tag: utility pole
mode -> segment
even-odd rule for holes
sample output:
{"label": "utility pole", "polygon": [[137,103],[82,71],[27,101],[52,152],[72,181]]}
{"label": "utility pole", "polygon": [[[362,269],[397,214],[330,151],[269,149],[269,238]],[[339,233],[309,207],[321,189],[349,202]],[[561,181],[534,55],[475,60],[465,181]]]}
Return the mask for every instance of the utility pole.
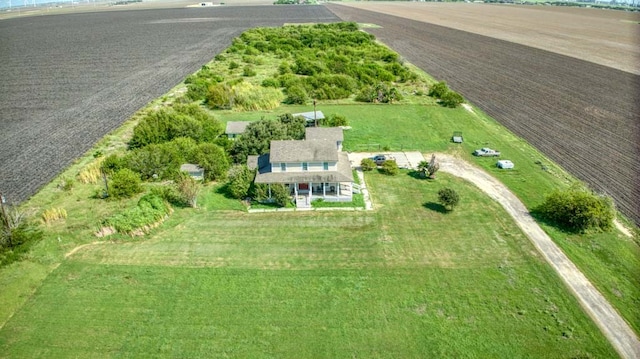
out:
{"label": "utility pole", "polygon": [[316,112],[316,101],[314,98],[313,102],[314,110],[314,121],[315,127],[318,127],[318,124]]}

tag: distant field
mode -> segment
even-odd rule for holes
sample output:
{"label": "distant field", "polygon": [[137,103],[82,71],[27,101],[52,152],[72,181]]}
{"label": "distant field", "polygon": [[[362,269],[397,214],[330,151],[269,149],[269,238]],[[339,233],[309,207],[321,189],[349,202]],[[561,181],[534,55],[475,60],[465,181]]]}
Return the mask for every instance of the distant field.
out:
{"label": "distant field", "polygon": [[[379,210],[374,212],[321,212],[249,214],[238,211],[178,210],[164,225],[143,241],[102,243],[80,249],[55,270],[20,311],[0,331],[0,357],[272,357],[289,358],[312,357],[523,357],[560,358],[586,356],[602,358],[616,358],[615,352],[551,270],[498,204],[487,198],[472,185],[443,174],[435,182],[416,179],[404,173],[395,178],[371,173],[366,179]],[[459,191],[463,202],[452,214],[441,213],[434,202],[437,190],[448,185]]]}
{"label": "distant field", "polygon": [[[611,195],[622,212],[639,224],[640,219],[640,122],[637,117],[640,112],[640,75],[515,43],[428,23],[433,15],[425,14],[423,22],[333,3],[327,6],[344,20],[376,24],[381,27],[365,29],[410,61],[437,79],[447,81],[450,86],[503,125],[526,140],[596,190]],[[415,16],[435,5],[434,14],[440,14],[454,23],[463,22],[471,10],[481,19],[500,17],[496,22],[506,33],[512,30],[510,13],[517,19],[524,13],[535,18],[513,27],[516,34],[520,29],[530,38],[544,42],[547,37],[544,26],[547,11],[551,12],[552,18],[561,18],[580,29],[590,26],[589,16],[575,16],[592,11],[603,15],[603,21],[613,21],[618,28],[638,25],[615,21],[616,11],[588,9],[559,10],[555,13],[556,6],[540,12],[534,7],[514,8],[476,4],[429,4],[412,3],[390,6],[394,10],[403,9],[405,16]],[[594,43],[592,53],[607,53],[607,42],[595,35],[600,41]],[[560,30],[556,37],[562,38],[571,37],[573,32]],[[478,24],[474,27],[481,34],[487,27]],[[633,53],[640,51],[636,45]],[[602,31],[609,33],[606,26]]]}

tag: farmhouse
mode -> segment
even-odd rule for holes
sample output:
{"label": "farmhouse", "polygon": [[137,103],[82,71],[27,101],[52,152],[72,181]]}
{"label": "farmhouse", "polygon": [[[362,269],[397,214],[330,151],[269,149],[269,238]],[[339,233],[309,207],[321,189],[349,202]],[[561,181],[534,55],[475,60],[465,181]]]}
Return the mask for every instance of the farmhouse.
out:
{"label": "farmhouse", "polygon": [[[347,202],[352,201],[352,187],[353,177],[349,159],[346,153],[341,151],[342,134],[340,128],[336,130],[326,131],[311,131],[311,139],[301,140],[290,140],[270,141],[270,153],[259,156],[249,156],[247,162],[249,168],[258,170],[254,182],[268,184],[283,184],[290,190],[290,194],[294,197],[297,207],[301,208],[310,207],[312,200],[321,198],[327,201],[336,201]],[[318,140],[316,135],[323,138]]]}
{"label": "farmhouse", "polygon": [[229,121],[226,125],[225,133],[229,139],[235,139],[245,132],[246,128],[251,122],[249,121]]}
{"label": "farmhouse", "polygon": [[291,115],[295,118],[298,117],[303,117],[306,121],[306,126],[314,126],[316,125],[316,121],[320,121],[324,119],[324,114],[320,111],[309,111],[311,112],[297,113]]}

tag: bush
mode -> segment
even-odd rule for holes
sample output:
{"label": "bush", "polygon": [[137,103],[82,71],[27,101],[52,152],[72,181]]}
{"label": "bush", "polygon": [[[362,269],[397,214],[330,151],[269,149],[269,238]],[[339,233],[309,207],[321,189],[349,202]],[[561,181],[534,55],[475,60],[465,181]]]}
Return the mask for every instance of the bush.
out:
{"label": "bush", "polygon": [[284,101],[287,104],[306,104],[309,99],[307,93],[305,89],[302,85],[294,85],[287,88],[286,92],[287,96]]}
{"label": "bush", "polygon": [[264,79],[261,84],[262,87],[269,87],[278,88],[280,87],[280,83],[278,79],[272,78],[266,78],[268,79]]}
{"label": "bush", "polygon": [[253,66],[248,65],[243,68],[243,76],[248,77],[252,77],[257,75],[257,73],[253,67]]}
{"label": "bush", "polygon": [[285,185],[281,184],[271,184],[271,195],[276,204],[282,207],[286,207],[291,201],[290,191]]}
{"label": "bush", "polygon": [[109,196],[114,199],[127,198],[134,196],[142,191],[140,175],[127,168],[118,170],[113,176],[109,185]]}
{"label": "bush", "polygon": [[135,150],[129,153],[126,157],[126,168],[138,173],[142,180],[153,180],[174,179],[178,173],[180,166],[184,161],[182,154],[177,151],[177,147],[170,142],[165,144],[154,144],[141,148]]}
{"label": "bush", "polygon": [[331,114],[331,115],[323,120],[322,125],[325,126],[331,127],[348,126],[348,121],[346,117],[341,115],[333,114]]}
{"label": "bush", "polygon": [[201,186],[196,180],[186,173],[181,173],[175,183],[176,189],[180,196],[183,202],[187,204],[189,207],[196,208],[197,206],[197,197],[200,190]]}
{"label": "bush", "polygon": [[384,174],[393,176],[398,174],[399,172],[399,168],[396,161],[394,160],[385,160],[382,165],[381,172]]}
{"label": "bush", "polygon": [[545,219],[561,227],[571,231],[580,232],[584,232],[590,230],[598,230],[607,231],[612,228],[615,215],[615,210],[613,202],[609,197],[601,196],[595,194],[583,188],[572,188],[565,191],[556,191],[546,197],[545,202],[536,208],[535,212]]}
{"label": "bush", "polygon": [[361,164],[360,164],[363,171],[371,171],[378,167],[377,166],[374,160],[370,158],[364,158],[361,162]]}
{"label": "bush", "polygon": [[198,146],[193,156],[193,160],[201,167],[205,170],[205,180],[222,180],[227,176],[227,172],[229,168],[229,162],[226,154],[222,148],[212,143],[205,143]]}
{"label": "bush", "polygon": [[452,210],[458,204],[460,199],[458,193],[454,189],[450,188],[444,188],[438,191],[438,199],[441,204],[448,210]]}
{"label": "bush", "polygon": [[233,70],[239,68],[240,65],[236,62],[235,61],[231,61],[228,66],[229,70]]}
{"label": "bush", "polygon": [[248,194],[252,183],[254,178],[255,173],[249,169],[246,165],[238,165],[231,168],[228,175],[229,180],[228,185],[228,190],[230,195],[235,198],[240,199],[244,199]]}
{"label": "bush", "polygon": [[164,217],[170,213],[171,209],[167,203],[159,196],[155,194],[147,194],[140,199],[135,207],[110,217],[103,221],[103,226],[113,227],[117,232],[130,234],[137,230],[141,230],[148,226],[161,221]]}
{"label": "bush", "polygon": [[438,98],[442,98],[442,96],[449,92],[449,89],[446,83],[447,82],[441,81],[431,86],[428,95],[432,97]]}
{"label": "bush", "polygon": [[442,105],[450,108],[454,108],[458,106],[463,103],[464,103],[464,99],[459,93],[452,91],[447,91],[441,98],[441,103]]}

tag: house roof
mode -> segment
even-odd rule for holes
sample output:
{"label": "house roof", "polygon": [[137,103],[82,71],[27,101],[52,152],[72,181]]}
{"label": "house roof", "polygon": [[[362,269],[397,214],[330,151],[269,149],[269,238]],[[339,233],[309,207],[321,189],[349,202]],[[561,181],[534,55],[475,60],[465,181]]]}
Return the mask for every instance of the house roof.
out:
{"label": "house roof", "polygon": [[279,141],[271,141],[270,146],[270,160],[272,163],[293,162],[320,162],[331,161],[333,162],[338,160],[338,153],[336,149],[335,141],[319,140],[283,140]]}
{"label": "house roof", "polygon": [[315,121],[315,119],[316,119],[320,120],[325,118],[323,113],[322,112],[322,111],[312,111],[308,112],[292,114],[293,117],[303,117],[308,121]]}
{"label": "house roof", "polygon": [[302,183],[309,182],[316,183],[339,182],[353,182],[353,176],[347,153],[341,152],[336,152],[334,146],[334,152],[338,155],[337,170],[333,171],[287,172],[271,172],[271,166],[269,166],[268,154],[260,156],[249,156],[248,165],[250,157],[255,157],[255,164],[266,164],[265,166],[259,167],[255,178],[255,183]]}
{"label": "house roof", "polygon": [[227,121],[225,133],[228,134],[241,134],[245,132],[246,128],[251,122],[249,121],[229,121],[228,123]]}
{"label": "house roof", "polygon": [[338,127],[307,127],[305,130],[305,136],[306,140],[329,140],[334,142],[343,141],[343,132],[342,128]]}

